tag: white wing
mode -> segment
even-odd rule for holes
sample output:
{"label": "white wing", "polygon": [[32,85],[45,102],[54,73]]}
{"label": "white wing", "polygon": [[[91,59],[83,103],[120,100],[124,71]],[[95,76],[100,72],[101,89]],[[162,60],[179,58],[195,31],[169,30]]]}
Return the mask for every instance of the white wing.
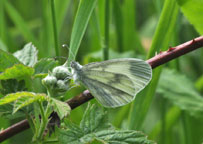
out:
{"label": "white wing", "polygon": [[84,85],[101,104],[106,107],[116,107],[124,105],[130,102],[135,98],[136,94],[140,91],[148,84],[151,79],[152,75],[152,70],[149,64],[144,61],[139,59],[130,58],[127,58],[123,59],[115,59],[102,62],[92,63],[86,65],[82,67],[82,71],[80,73],[80,80]]}

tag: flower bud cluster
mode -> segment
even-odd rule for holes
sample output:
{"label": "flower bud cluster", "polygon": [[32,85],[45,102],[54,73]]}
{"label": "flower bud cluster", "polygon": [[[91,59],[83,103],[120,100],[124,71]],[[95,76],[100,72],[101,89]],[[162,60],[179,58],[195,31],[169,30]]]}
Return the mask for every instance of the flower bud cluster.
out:
{"label": "flower bud cluster", "polygon": [[67,67],[62,65],[63,66],[58,66],[53,69],[51,73],[50,71],[49,74],[43,79],[42,80],[43,85],[46,86],[47,89],[51,95],[56,95],[54,96],[62,95],[71,88],[71,83],[72,75],[70,71],[69,71]]}

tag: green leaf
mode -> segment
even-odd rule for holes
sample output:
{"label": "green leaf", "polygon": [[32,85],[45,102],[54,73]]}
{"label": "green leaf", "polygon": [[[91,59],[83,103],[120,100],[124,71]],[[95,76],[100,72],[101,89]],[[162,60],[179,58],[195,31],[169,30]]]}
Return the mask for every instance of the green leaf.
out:
{"label": "green leaf", "polygon": [[20,50],[15,52],[13,55],[17,58],[18,58],[19,61],[23,63],[23,64],[27,66],[32,67],[36,64],[37,60],[37,54],[38,52],[36,48],[32,43],[29,43],[25,45],[23,49]]}
{"label": "green leaf", "polygon": [[29,77],[31,77],[33,74],[34,73],[34,69],[30,67],[28,67],[22,64],[15,64],[15,65],[11,67],[6,69],[5,71],[0,74],[0,78],[1,80],[12,79],[22,79],[28,76]]}
{"label": "green leaf", "polygon": [[35,71],[35,77],[43,77],[47,75],[48,73],[48,71],[52,71],[53,68],[59,65],[58,61],[56,61],[50,58],[43,58],[45,59],[41,59],[34,65]]}
{"label": "green leaf", "polygon": [[27,95],[22,96],[17,99],[14,104],[13,113],[13,114],[15,113],[20,109],[24,107],[33,103],[34,102],[38,101],[42,101],[46,100],[46,95],[44,94],[33,94],[33,96]]}
{"label": "green leaf", "polygon": [[26,91],[25,82],[24,80],[17,81],[16,79],[8,79],[6,80],[1,80],[0,83],[1,87],[0,90],[0,94],[1,92],[4,96],[5,95],[9,93],[14,93],[18,91]]}
{"label": "green leaf", "polygon": [[18,93],[13,93],[9,94],[4,97],[0,99],[0,105],[2,105],[13,102],[21,98],[25,97],[29,98],[38,97],[44,97],[47,95],[43,94],[30,92],[16,92]]}
{"label": "green leaf", "polygon": [[70,122],[68,122],[67,124],[66,122],[66,127],[67,125],[68,129],[59,129],[59,142],[62,144],[68,143],[71,144],[81,144],[81,142],[79,140],[84,134],[82,130],[81,131],[80,127]]}
{"label": "green leaf", "polygon": [[21,111],[19,111],[14,114],[13,113],[13,105],[11,104],[7,104],[5,105],[1,105],[0,108],[0,117],[3,117],[7,119],[12,120],[18,118],[25,118],[25,113]]}
{"label": "green leaf", "polygon": [[141,132],[132,130],[105,130],[95,133],[96,137],[98,137],[98,139],[100,139],[104,141],[106,142],[104,143],[111,144],[154,144],[155,142],[148,140],[147,141],[147,136]]}
{"label": "green leaf", "polygon": [[202,18],[203,12],[203,7],[202,9],[203,4],[203,0],[177,0],[178,3],[184,15],[195,28],[199,33],[201,36],[203,33],[203,25],[202,27],[203,20],[203,16]]}
{"label": "green leaf", "polygon": [[8,50],[7,46],[3,43],[2,39],[0,37],[0,49],[5,50],[3,51],[7,51]]}
{"label": "green leaf", "polygon": [[15,64],[19,64],[20,62],[18,59],[11,54],[0,49],[0,72],[4,71],[5,69],[10,67],[14,65]]}
{"label": "green leaf", "polygon": [[80,3],[76,16],[73,27],[73,29],[71,34],[70,49],[71,53],[70,51],[68,59],[68,63],[69,65],[71,61],[74,60],[79,48],[79,46],[81,42],[83,36],[87,27],[87,25],[88,23],[93,10],[95,8],[97,0],[81,0]]}
{"label": "green leaf", "polygon": [[98,107],[94,105],[91,105],[89,104],[86,110],[80,123],[80,127],[84,132],[85,133],[90,133],[100,130],[98,129],[111,128],[110,124],[106,122],[108,121],[107,120],[105,116],[105,112]]}
{"label": "green leaf", "polygon": [[106,116],[104,111],[98,107],[94,105],[88,105],[88,106],[82,119],[80,123],[80,127],[70,122],[65,121],[65,125],[68,129],[59,129],[59,142],[62,144],[67,144],[65,143],[72,144],[85,144],[95,142],[95,141],[107,144],[131,144],[140,143],[144,144],[155,143],[147,139],[147,136],[142,133],[137,131],[131,130],[115,130],[115,128],[107,122]]}
{"label": "green leaf", "polygon": [[51,103],[54,109],[54,112],[55,110],[60,118],[61,119],[62,119],[68,115],[69,115],[71,110],[70,106],[66,103],[53,98],[51,98]]}
{"label": "green leaf", "polygon": [[174,104],[181,108],[181,109],[186,111],[190,113],[191,115],[196,116],[203,116],[203,98],[195,89],[192,81],[182,74],[180,74],[174,71],[168,70],[170,69],[165,69],[162,74],[161,77],[158,92],[162,94],[164,97],[168,99]]}

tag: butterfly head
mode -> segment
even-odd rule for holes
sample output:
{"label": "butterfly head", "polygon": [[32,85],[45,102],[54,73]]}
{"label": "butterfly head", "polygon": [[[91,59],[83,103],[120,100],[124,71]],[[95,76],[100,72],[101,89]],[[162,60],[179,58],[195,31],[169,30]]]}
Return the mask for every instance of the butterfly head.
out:
{"label": "butterfly head", "polygon": [[71,68],[75,70],[76,71],[80,70],[82,67],[78,62],[74,61],[72,61],[71,64]]}

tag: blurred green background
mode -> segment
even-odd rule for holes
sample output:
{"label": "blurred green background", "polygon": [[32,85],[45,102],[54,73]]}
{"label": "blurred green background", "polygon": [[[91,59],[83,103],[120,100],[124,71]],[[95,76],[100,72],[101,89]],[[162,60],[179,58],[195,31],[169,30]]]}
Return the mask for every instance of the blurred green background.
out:
{"label": "blurred green background", "polygon": [[[90,18],[76,57],[76,60],[83,64],[95,61],[100,61],[106,59],[130,57],[135,58],[148,59],[161,51],[167,50],[169,46],[175,46],[190,40],[203,34],[203,29],[202,25],[203,21],[203,1],[191,0],[98,0]],[[127,129],[133,129],[142,131],[148,135],[150,139],[162,144],[198,144],[203,142],[203,61],[203,49],[199,49],[170,62],[161,67],[157,68],[153,71],[153,79],[150,85],[141,92],[132,103],[120,108],[112,109],[107,109],[110,122],[118,128]],[[68,58],[69,52],[68,48],[63,48],[62,44],[70,45],[72,29],[77,11],[79,7],[80,0],[17,0],[13,1],[5,0],[0,0],[0,48],[11,53],[23,48],[24,45],[30,41],[37,47],[39,59],[47,57],[60,59],[61,65]],[[29,129],[23,132],[2,143],[5,144],[10,143],[15,144],[22,143],[22,138],[26,144],[31,140],[32,134]],[[79,123],[85,110],[86,104],[85,104],[72,111],[70,118],[75,123]],[[8,119],[0,117],[0,128],[5,128],[21,120],[19,119]],[[64,100],[81,93],[84,89],[82,86],[71,90],[66,94]],[[38,82],[36,86],[37,91],[45,91],[42,85]],[[78,26],[78,33],[80,33],[80,22]],[[70,51],[74,51],[74,48],[70,47]],[[81,16],[80,19],[88,19]],[[61,56],[66,57],[66,59],[60,58]],[[91,103],[96,102],[93,99]]]}

